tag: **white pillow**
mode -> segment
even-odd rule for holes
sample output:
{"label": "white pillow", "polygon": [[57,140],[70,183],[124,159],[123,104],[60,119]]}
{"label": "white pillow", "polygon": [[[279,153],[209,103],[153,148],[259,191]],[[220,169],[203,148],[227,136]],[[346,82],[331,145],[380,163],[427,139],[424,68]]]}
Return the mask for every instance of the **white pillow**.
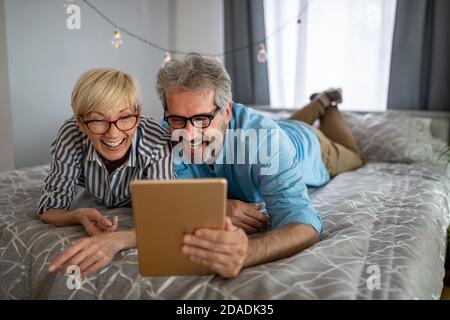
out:
{"label": "white pillow", "polygon": [[[346,121],[353,132],[357,141],[359,147],[366,161],[397,162],[431,161],[446,164],[445,159],[439,159],[439,155],[446,145],[446,142],[433,137],[431,133],[431,118],[413,117],[404,113],[373,113],[361,114],[346,111],[342,113]],[[275,120],[284,119],[289,118],[291,112],[270,112],[258,110],[261,113]]]}
{"label": "white pillow", "polygon": [[437,163],[440,151],[445,148],[446,143],[439,139],[432,137],[430,128],[431,124],[431,119],[427,118],[420,118],[401,113],[360,114],[349,112],[344,112],[344,117],[354,134],[365,160],[370,161],[404,162],[423,161],[433,161]]}

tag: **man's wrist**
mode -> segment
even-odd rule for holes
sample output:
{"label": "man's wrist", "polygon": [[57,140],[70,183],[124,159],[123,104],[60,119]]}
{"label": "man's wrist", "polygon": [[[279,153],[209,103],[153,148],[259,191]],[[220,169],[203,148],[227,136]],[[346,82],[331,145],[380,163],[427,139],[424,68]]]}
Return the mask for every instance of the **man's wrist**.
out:
{"label": "man's wrist", "polygon": [[136,235],[134,229],[128,229],[130,230],[126,230],[111,232],[110,235],[114,241],[116,245],[115,250],[120,251],[137,247],[136,240]]}
{"label": "man's wrist", "polygon": [[251,266],[255,264],[254,262],[255,254],[257,250],[257,248],[258,242],[253,239],[249,238],[248,241],[248,245],[245,259],[243,264],[243,268]]}

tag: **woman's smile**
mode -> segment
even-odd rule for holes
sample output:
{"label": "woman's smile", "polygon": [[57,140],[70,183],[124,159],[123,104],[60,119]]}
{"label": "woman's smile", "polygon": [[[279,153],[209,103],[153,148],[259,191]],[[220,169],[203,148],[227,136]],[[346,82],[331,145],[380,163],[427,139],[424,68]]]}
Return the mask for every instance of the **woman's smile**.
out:
{"label": "woman's smile", "polygon": [[120,149],[123,144],[123,143],[125,140],[125,138],[121,138],[123,139],[117,139],[113,140],[107,139],[101,139],[101,141],[106,148],[110,150],[116,150]]}

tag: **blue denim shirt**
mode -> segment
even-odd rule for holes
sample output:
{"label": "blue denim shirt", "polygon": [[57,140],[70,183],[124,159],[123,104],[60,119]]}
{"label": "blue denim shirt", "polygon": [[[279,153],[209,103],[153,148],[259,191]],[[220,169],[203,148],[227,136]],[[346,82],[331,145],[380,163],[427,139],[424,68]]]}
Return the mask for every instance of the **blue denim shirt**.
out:
{"label": "blue denim shirt", "polygon": [[[329,180],[329,175],[323,163],[318,138],[310,128],[301,122],[293,120],[275,121],[241,104],[232,104],[232,115],[228,128],[230,130],[242,129],[245,134],[247,129],[256,130],[258,139],[250,139],[244,135],[232,135],[233,131],[227,131],[224,144],[222,149],[211,166],[204,164],[185,164],[179,156],[175,163],[176,177],[180,179],[197,178],[225,178],[228,182],[228,198],[240,200],[249,203],[263,203],[270,218],[272,228],[278,228],[290,223],[297,222],[310,225],[321,235],[323,226],[317,211],[312,207],[307,191],[307,186],[318,187],[325,185]],[[237,147],[233,142],[245,147],[247,159],[245,163],[236,161]],[[226,156],[231,154],[235,156],[229,157],[235,161],[231,164]],[[261,157],[265,161],[258,161]]]}

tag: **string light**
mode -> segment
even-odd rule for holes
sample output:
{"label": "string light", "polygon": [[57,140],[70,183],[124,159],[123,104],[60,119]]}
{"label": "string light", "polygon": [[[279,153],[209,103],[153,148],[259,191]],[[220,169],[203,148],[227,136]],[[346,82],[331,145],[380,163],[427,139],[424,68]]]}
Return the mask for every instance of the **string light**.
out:
{"label": "string light", "polygon": [[169,52],[166,52],[164,55],[163,63],[162,67],[164,67],[167,63],[171,61],[171,56]]}
{"label": "string light", "polygon": [[[261,63],[265,63],[267,60],[267,56],[265,47],[263,43],[265,43],[271,38],[289,26],[293,21],[297,21],[297,24],[301,26],[304,24],[300,18],[309,6],[309,5],[316,0],[309,0],[301,9],[299,13],[294,18],[290,20],[270,34],[248,45],[239,47],[217,54],[212,55],[210,54],[200,53],[201,55],[208,56],[212,56],[220,60],[221,58],[234,53],[254,48],[258,48],[257,57]],[[118,30],[120,29],[122,33],[156,49],[162,52],[168,53],[169,55],[174,54],[185,55],[189,53],[184,51],[170,50],[152,42],[122,27],[121,28],[88,0],[80,0],[88,6],[104,19],[108,23]],[[112,43],[114,48],[120,48],[123,43],[122,39],[114,39]],[[72,2],[74,0],[65,0],[68,2]],[[166,54],[164,57],[164,62],[166,59]]]}
{"label": "string light", "polygon": [[116,49],[120,48],[123,44],[123,41],[119,29],[117,29],[114,31],[113,40],[111,41],[111,45]]}
{"label": "string light", "polygon": [[262,42],[258,47],[257,60],[260,63],[266,63],[267,61],[267,55],[265,46]]}

